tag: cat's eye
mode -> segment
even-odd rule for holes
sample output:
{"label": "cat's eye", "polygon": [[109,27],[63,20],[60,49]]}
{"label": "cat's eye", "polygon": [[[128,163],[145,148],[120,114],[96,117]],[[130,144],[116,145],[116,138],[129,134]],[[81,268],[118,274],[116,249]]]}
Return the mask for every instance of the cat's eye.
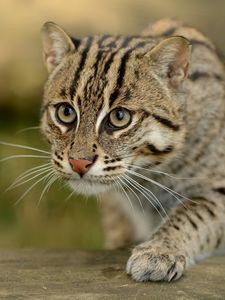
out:
{"label": "cat's eye", "polygon": [[77,117],[75,109],[70,105],[66,103],[62,103],[64,104],[60,104],[56,109],[56,113],[58,120],[67,125],[74,123],[76,121],[76,117]]}
{"label": "cat's eye", "polygon": [[119,129],[127,127],[130,124],[131,120],[131,114],[127,109],[123,108],[115,108],[109,115],[109,121],[112,126]]}

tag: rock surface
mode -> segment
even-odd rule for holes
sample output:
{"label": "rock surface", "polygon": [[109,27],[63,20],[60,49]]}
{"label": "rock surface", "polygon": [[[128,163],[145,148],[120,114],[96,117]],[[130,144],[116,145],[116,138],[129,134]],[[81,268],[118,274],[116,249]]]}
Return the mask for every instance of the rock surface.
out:
{"label": "rock surface", "polygon": [[199,264],[191,268],[188,272],[181,280],[171,283],[137,283],[131,280],[125,273],[125,264],[128,257],[128,251],[115,251],[83,252],[59,250],[0,250],[0,299],[6,299],[23,300],[32,299],[37,300],[41,299],[64,300],[88,299],[92,300],[99,299],[134,299],[187,300],[225,299],[225,256],[219,256],[210,258]]}

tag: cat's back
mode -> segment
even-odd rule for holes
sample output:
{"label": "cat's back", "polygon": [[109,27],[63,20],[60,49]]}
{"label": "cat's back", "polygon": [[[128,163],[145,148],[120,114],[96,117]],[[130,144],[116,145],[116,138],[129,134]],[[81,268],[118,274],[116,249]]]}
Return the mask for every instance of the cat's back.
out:
{"label": "cat's back", "polygon": [[[188,39],[192,47],[188,77],[184,83],[184,91],[187,95],[186,96],[187,115],[186,116],[187,130],[186,147],[184,150],[184,157],[183,162],[185,174],[191,173],[196,175],[197,173],[209,175],[215,169],[219,177],[224,175],[225,156],[223,150],[225,146],[225,76],[224,59],[219,55],[216,47],[210,39],[196,29],[185,25],[181,22],[169,19],[162,19],[155,23],[149,25],[142,33],[143,36],[166,38],[170,36],[182,36]],[[176,171],[180,169],[180,162],[177,168],[173,169]]]}
{"label": "cat's back", "polygon": [[196,28],[185,25],[182,22],[171,19],[163,19],[149,25],[141,34],[142,36],[154,38],[159,38],[157,37],[166,38],[172,36],[181,36],[186,38],[189,40],[192,47],[191,63],[190,64],[189,79],[196,81],[198,78],[203,77],[213,76],[219,80],[224,81],[224,58],[218,54],[216,47],[212,41],[206,36],[198,30]]}
{"label": "cat's back", "polygon": [[[189,69],[189,74],[184,86],[187,93],[187,108],[190,116],[195,117],[195,113],[199,116],[201,110],[205,114],[206,110],[209,111],[214,109],[217,107],[221,112],[221,108],[224,108],[225,104],[224,90],[225,76],[224,58],[219,54],[216,47],[212,41],[198,30],[192,27],[184,25],[183,23],[172,19],[162,19],[148,26],[142,33],[143,36],[148,36],[153,38],[157,37],[166,38],[170,36],[181,36],[186,38],[189,40],[192,47]],[[193,120],[193,123],[194,128],[197,126]],[[219,119],[219,114],[217,116]]]}

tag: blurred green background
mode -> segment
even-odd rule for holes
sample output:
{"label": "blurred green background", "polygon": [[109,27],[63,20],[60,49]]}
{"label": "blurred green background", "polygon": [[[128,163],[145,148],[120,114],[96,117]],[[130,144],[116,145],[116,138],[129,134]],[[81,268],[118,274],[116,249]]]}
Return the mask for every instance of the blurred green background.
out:
{"label": "blurred green background", "polygon": [[[21,130],[31,126],[39,126],[39,113],[42,95],[42,87],[47,75],[42,62],[40,32],[41,25],[48,20],[54,21],[63,27],[68,33],[79,36],[101,33],[122,34],[136,34],[150,22],[163,17],[175,17],[197,27],[204,32],[225,52],[225,41],[224,37],[225,25],[225,0],[207,0],[169,0],[165,1],[137,0],[113,0],[109,1],[97,0],[84,0],[80,1],[64,0],[47,0],[43,1],[33,0],[1,0],[0,7],[0,140],[15,143],[22,144],[44,149],[48,149],[37,129]],[[29,187],[32,183],[28,181],[25,185],[6,193],[5,190],[19,174],[28,169],[45,162],[45,159],[17,158],[0,163],[0,247],[70,247],[84,249],[97,249],[102,247],[103,238],[99,206],[94,199],[84,199],[75,195],[67,201],[66,200],[71,191],[61,183],[56,183],[38,205],[39,198],[44,186],[40,184],[36,187],[18,204],[14,205],[16,201]],[[18,154],[35,154],[34,152],[0,145],[0,158]]]}

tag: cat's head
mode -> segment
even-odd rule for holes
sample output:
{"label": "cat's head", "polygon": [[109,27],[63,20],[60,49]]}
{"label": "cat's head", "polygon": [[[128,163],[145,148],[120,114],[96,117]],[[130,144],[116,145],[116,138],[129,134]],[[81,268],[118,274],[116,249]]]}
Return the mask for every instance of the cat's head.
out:
{"label": "cat's head", "polygon": [[63,30],[54,23],[48,22],[43,25],[43,37],[44,59],[49,73],[49,77],[45,86],[41,125],[42,130],[52,147],[52,160],[55,168],[62,177],[68,180],[74,189],[80,193],[92,194],[104,191],[123,179],[137,166],[149,166],[153,167],[167,162],[179,152],[182,147],[185,133],[184,118],[184,98],[181,85],[187,74],[190,50],[188,41],[181,37],[173,37],[158,41],[144,37],[126,37],[98,36],[79,39],[70,38]]}

